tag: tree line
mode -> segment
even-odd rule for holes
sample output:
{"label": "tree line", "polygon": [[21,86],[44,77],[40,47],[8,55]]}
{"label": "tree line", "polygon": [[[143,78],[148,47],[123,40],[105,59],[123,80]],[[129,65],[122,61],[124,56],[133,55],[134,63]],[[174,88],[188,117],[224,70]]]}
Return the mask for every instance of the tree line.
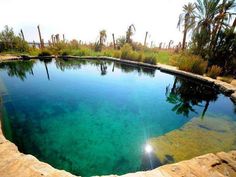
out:
{"label": "tree line", "polygon": [[233,71],[235,74],[236,58],[236,36],[235,27],[236,25],[235,0],[198,0],[194,3],[189,3],[183,6],[183,13],[179,17],[178,27],[182,27],[183,31],[183,36],[182,49],[185,50],[186,37],[188,33],[191,33],[191,39],[190,43],[189,52],[198,55],[207,60],[209,65],[217,65],[223,68],[224,73],[231,72]]}
{"label": "tree line", "polygon": [[[179,52],[181,50],[190,54],[199,56],[206,61],[208,66],[218,66],[222,68],[223,73],[232,73],[236,75],[236,34],[235,29],[236,23],[235,0],[197,0],[193,3],[189,3],[183,6],[183,12],[180,14],[177,26],[183,33],[183,37],[182,42],[175,47],[175,52]],[[108,46],[106,45],[107,35],[106,30],[101,30],[97,41],[88,45],[76,40],[66,41],[63,34],[63,40],[59,40],[59,35],[52,35],[52,41],[48,41],[49,48],[56,51],[68,47],[78,48],[82,45],[91,47],[95,52],[99,52],[107,48],[111,48],[115,50],[121,50],[125,45],[125,48],[132,48],[133,51],[139,51],[147,50],[155,52],[158,49],[163,49],[163,43],[160,43],[159,47],[151,48],[146,47],[148,31],[145,35],[144,43],[135,42],[132,38],[136,30],[134,23],[128,26],[126,34],[115,39],[115,34],[112,34],[113,42]],[[0,34],[0,52],[5,51],[14,50],[22,52],[29,50],[26,40],[25,42],[23,31],[17,35],[15,35],[12,29],[7,26]],[[40,39],[40,48],[45,48],[39,27],[38,28]],[[187,46],[187,36],[190,34],[191,38]],[[169,48],[173,43],[172,39],[166,46]],[[135,52],[132,53],[134,56]]]}

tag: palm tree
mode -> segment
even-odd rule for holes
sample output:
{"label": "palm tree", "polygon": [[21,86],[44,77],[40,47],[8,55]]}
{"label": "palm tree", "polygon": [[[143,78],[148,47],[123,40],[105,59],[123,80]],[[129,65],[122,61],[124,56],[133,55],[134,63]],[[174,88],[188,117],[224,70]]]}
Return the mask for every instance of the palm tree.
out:
{"label": "palm tree", "polygon": [[134,25],[132,23],[128,28],[128,29],[126,33],[126,43],[132,44],[130,43],[132,43],[132,39],[131,38],[136,30]]}
{"label": "palm tree", "polygon": [[101,51],[103,46],[104,46],[104,44],[107,38],[106,30],[101,30],[99,33],[99,39],[96,43],[95,41],[95,51]]}
{"label": "palm tree", "polygon": [[99,44],[101,47],[105,45],[104,44],[107,38],[106,30],[101,30],[99,34]]}
{"label": "palm tree", "polygon": [[228,26],[229,28],[229,24],[225,23],[233,14],[230,10],[235,7],[234,0],[223,0],[223,1],[218,7],[218,13],[214,19],[214,21],[212,35],[211,45],[210,46],[212,50],[215,50],[220,33],[223,27],[227,28]]}
{"label": "palm tree", "polygon": [[231,28],[233,32],[235,30],[236,24],[236,16],[235,18]]}
{"label": "palm tree", "polygon": [[195,5],[192,3],[188,3],[188,4],[183,6],[183,12],[184,13],[180,14],[179,19],[177,26],[180,28],[182,24],[184,28],[183,31],[183,35],[182,50],[186,49],[185,48],[186,38],[187,34],[191,28],[192,30],[195,25]]}
{"label": "palm tree", "polygon": [[[220,34],[224,33],[226,29],[230,28],[229,23],[229,18],[236,13],[232,13],[232,8],[235,7],[235,0],[199,0],[195,3],[196,11],[196,18],[198,22],[194,31],[193,39],[193,43],[195,46],[194,54],[199,54],[203,57],[210,60],[214,59],[215,60],[216,59],[218,54],[217,50],[219,50],[217,46],[222,41],[220,38]],[[233,25],[232,28],[233,30]]]}
{"label": "palm tree", "polygon": [[198,54],[207,59],[211,58],[212,52],[209,47],[211,40],[211,36],[214,18],[218,12],[219,8],[220,0],[197,0],[197,2],[195,2],[196,11],[195,16],[197,22],[194,31],[192,38],[193,50],[194,54]]}
{"label": "palm tree", "polygon": [[198,33],[205,29],[208,34],[209,34],[209,38],[211,49],[216,45],[219,35],[219,34],[223,27],[225,28],[230,26],[224,22],[229,19],[234,13],[231,12],[232,8],[235,7],[235,0],[223,0],[221,3],[221,0],[202,0],[198,0],[195,4],[197,10],[196,13],[196,18],[198,19],[198,23],[196,29]]}

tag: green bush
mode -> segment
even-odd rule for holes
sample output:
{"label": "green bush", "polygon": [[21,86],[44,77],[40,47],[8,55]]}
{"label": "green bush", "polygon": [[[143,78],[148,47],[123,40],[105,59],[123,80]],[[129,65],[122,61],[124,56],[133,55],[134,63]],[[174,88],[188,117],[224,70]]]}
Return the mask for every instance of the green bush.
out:
{"label": "green bush", "polygon": [[139,53],[135,51],[132,51],[128,53],[127,59],[135,61],[140,61],[139,58]]}
{"label": "green bush", "polygon": [[44,49],[37,55],[40,57],[47,56],[51,56],[52,55],[50,51],[46,49]]}
{"label": "green bush", "polygon": [[80,48],[82,49],[74,50],[72,54],[72,55],[77,56],[92,56],[93,54],[92,50],[88,48]]}
{"label": "green bush", "polygon": [[124,59],[129,59],[130,54],[131,56],[132,50],[132,46],[127,43],[124,45],[123,46],[121,49],[121,58]]}
{"label": "green bush", "polygon": [[114,51],[112,50],[104,50],[102,53],[103,56],[113,57],[114,53],[113,55]]}
{"label": "green bush", "polygon": [[139,60],[139,61],[143,61],[145,56],[144,52],[139,52],[139,58],[138,56]]}
{"label": "green bush", "polygon": [[117,58],[121,58],[121,51],[117,50],[114,50],[113,53],[113,57]]}
{"label": "green bush", "polygon": [[193,63],[191,72],[202,75],[205,73],[208,65],[208,62],[203,60],[203,59],[197,56],[194,56],[192,57]]}
{"label": "green bush", "polygon": [[35,48],[30,48],[29,53],[30,56],[38,56],[41,51],[39,50],[41,49]]}
{"label": "green bush", "polygon": [[208,62],[203,60],[202,58],[198,56],[185,53],[181,53],[183,54],[177,55],[175,56],[174,61],[172,57],[172,64],[176,65],[181,70],[194,73],[197,74],[203,75],[206,71],[208,63]]}
{"label": "green bush", "polygon": [[23,40],[21,36],[18,36],[14,34],[13,28],[11,28],[7,26],[5,26],[3,31],[0,32],[0,52],[9,51],[24,52],[28,52],[30,47],[29,46],[27,42]]}
{"label": "green bush", "polygon": [[170,60],[171,52],[167,51],[159,51],[157,54],[158,58],[158,62],[164,64],[170,64]]}
{"label": "green bush", "polygon": [[49,46],[47,49],[50,50],[51,53],[55,55],[59,55],[63,53],[62,52],[66,49],[67,49],[68,46],[66,42],[62,41],[61,41],[54,43],[54,44]]}
{"label": "green bush", "polygon": [[144,59],[143,62],[146,63],[153,64],[154,66],[157,62],[157,55],[154,53],[148,53],[144,55]]}
{"label": "green bush", "polygon": [[125,59],[129,60],[136,61],[140,62],[143,61],[144,57],[144,53],[140,51],[139,52],[135,51],[134,52],[131,45],[126,43],[121,49],[121,56],[120,54],[121,59]]}
{"label": "green bush", "polygon": [[72,55],[73,51],[72,49],[67,48],[62,50],[61,50],[59,54],[59,55],[64,56]]}
{"label": "green bush", "polygon": [[208,67],[208,71],[206,75],[210,77],[215,79],[215,78],[221,74],[222,70],[222,68],[216,65],[212,65],[209,69]]}
{"label": "green bush", "polygon": [[64,51],[63,50],[61,54],[62,56],[66,56],[70,55],[69,51],[65,50]]}

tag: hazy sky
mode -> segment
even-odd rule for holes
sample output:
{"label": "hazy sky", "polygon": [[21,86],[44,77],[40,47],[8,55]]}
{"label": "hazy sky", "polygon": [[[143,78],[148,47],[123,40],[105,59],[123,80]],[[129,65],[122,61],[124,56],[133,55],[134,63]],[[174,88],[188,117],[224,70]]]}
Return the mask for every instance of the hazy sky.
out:
{"label": "hazy sky", "polygon": [[156,45],[160,42],[167,42],[172,39],[176,43],[181,41],[182,33],[177,28],[178,17],[182,10],[182,6],[192,0],[0,0],[1,9],[0,12],[0,31],[6,25],[13,27],[15,32],[19,33],[20,29],[23,29],[27,41],[38,41],[37,25],[40,24],[42,35],[46,42],[50,38],[51,34],[65,34],[66,39],[70,40],[74,38],[80,40],[88,42],[93,42],[98,39],[99,30],[105,29],[107,31],[108,41],[112,41],[112,32],[117,37],[124,35],[127,28],[130,24],[134,24],[137,29],[133,38],[137,41],[142,42],[144,41],[145,32],[149,31],[148,41],[149,45],[153,40]]}

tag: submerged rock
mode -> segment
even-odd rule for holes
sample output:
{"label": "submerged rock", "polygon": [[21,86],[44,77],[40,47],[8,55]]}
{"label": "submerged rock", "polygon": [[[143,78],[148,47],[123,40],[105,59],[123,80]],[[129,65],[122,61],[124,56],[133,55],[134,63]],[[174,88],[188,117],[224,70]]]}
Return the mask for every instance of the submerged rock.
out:
{"label": "submerged rock", "polygon": [[199,118],[194,118],[183,126],[181,129],[175,130],[157,138],[150,139],[148,143],[151,144],[158,159],[163,163],[167,161],[166,157],[171,156],[174,160],[176,162],[192,158],[201,155],[208,153],[213,153],[221,151],[229,151],[236,148],[236,122],[232,122],[232,120],[225,118],[220,118],[222,119],[211,117],[207,117],[203,120]]}

